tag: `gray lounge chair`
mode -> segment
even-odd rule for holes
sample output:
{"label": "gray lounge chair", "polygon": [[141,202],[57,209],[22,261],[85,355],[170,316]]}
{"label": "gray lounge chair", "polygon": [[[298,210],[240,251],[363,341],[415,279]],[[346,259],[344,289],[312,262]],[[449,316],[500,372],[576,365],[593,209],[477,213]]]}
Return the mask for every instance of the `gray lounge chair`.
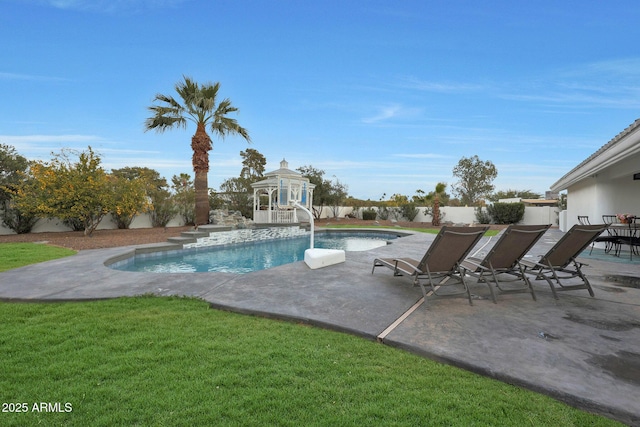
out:
{"label": "gray lounge chair", "polygon": [[[492,284],[493,282],[501,293],[519,293],[526,292],[531,294],[532,298],[536,300],[535,293],[531,284],[524,272],[524,267],[519,263],[525,255],[552,225],[511,225],[505,229],[499,239],[484,258],[471,257],[464,260],[460,265],[462,272],[478,279],[478,283],[487,283],[494,303],[498,302]],[[517,282],[517,286],[512,285]]]}
{"label": "gray lounge chair", "polygon": [[[373,263],[372,275],[376,267],[387,267],[393,270],[394,276],[405,276],[413,278],[413,283],[420,286],[426,301],[427,297],[427,290],[421,280],[427,281],[434,295],[445,297],[466,294],[472,306],[471,295],[462,275],[460,274],[459,265],[481,238],[487,230],[487,226],[475,227],[452,227],[444,226],[431,244],[423,257],[420,261],[410,258],[376,258]],[[442,294],[437,292],[441,286],[462,285],[462,290]],[[450,279],[454,279],[452,284]]]}
{"label": "gray lounge chair", "polygon": [[[600,234],[608,228],[609,224],[589,225],[576,224],[544,255],[536,262],[525,260],[520,262],[525,268],[524,273],[533,276],[535,280],[546,280],[552,291],[554,298],[558,299],[557,290],[562,291],[581,289],[587,289],[590,295],[594,296],[593,290],[587,278],[580,268],[585,264],[576,259]],[[579,277],[581,283],[575,284],[563,284],[562,281]],[[558,284],[558,289],[554,284]]]}

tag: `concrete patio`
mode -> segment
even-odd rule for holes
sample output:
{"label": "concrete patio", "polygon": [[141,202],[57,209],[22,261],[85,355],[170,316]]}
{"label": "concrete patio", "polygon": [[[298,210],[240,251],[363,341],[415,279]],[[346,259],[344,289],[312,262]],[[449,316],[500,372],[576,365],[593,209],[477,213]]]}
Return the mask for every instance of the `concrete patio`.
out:
{"label": "concrete patio", "polygon": [[[475,304],[471,307],[465,298],[433,299],[421,304],[422,294],[407,278],[394,277],[389,269],[378,269],[371,275],[372,260],[376,257],[404,256],[420,258],[435,235],[418,233],[398,240],[387,246],[366,252],[348,252],[345,263],[314,270],[299,262],[243,275],[222,273],[159,274],[116,271],[104,266],[106,260],[132,251],[131,247],[83,251],[74,256],[0,273],[0,299],[7,301],[46,301],[89,300],[146,294],[195,296],[210,302],[213,307],[239,312],[300,321],[369,338],[475,372],[546,394],[577,407],[604,415],[630,425],[640,425],[640,260],[623,263],[609,255],[589,261],[585,270],[597,295],[593,299],[583,290],[560,293],[560,299],[555,301],[545,281],[534,283],[538,300],[534,302],[528,294],[499,295],[497,304],[492,303],[487,285],[471,284]],[[563,234],[551,229],[532,250],[531,256],[545,253]],[[475,249],[481,256],[497,238],[484,237]]]}

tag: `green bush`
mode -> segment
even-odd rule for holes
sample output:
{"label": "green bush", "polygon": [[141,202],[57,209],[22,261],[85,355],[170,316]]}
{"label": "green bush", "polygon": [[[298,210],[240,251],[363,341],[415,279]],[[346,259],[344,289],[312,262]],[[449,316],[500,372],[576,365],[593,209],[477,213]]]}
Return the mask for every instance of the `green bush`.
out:
{"label": "green bush", "polygon": [[417,207],[416,203],[410,202],[408,203],[403,204],[399,207],[402,217],[407,218],[411,223],[415,219],[419,212],[419,210]]}
{"label": "green bush", "polygon": [[481,224],[490,224],[491,222],[491,215],[481,207],[476,207],[475,210],[475,217],[477,222]]}
{"label": "green bush", "polygon": [[376,210],[372,209],[364,209],[362,212],[362,219],[365,220],[375,220],[376,218]]}
{"label": "green bush", "polygon": [[499,224],[515,224],[521,221],[524,216],[525,208],[524,203],[495,203],[487,207],[487,212],[492,218],[494,223]]}

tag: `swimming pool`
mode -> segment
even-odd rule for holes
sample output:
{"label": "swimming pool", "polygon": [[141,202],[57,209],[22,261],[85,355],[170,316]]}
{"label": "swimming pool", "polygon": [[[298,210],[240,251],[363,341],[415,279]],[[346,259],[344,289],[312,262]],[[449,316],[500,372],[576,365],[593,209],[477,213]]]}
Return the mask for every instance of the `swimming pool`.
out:
{"label": "swimming pool", "polygon": [[[162,273],[212,272],[243,273],[253,272],[303,260],[305,250],[309,248],[310,236],[292,238],[267,240],[254,242],[166,252],[159,252],[148,254],[138,254],[125,260],[108,265],[111,268],[122,271]],[[402,235],[397,233],[381,232],[366,232],[324,231],[315,233],[315,248],[342,249],[346,251],[364,251],[383,246]]]}

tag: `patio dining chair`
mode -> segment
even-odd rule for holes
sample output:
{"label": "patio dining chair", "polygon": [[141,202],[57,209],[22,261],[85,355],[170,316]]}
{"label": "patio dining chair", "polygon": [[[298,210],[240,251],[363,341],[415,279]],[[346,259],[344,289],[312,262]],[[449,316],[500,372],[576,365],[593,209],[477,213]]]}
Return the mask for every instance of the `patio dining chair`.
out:
{"label": "patio dining chair", "polygon": [[615,233],[617,236],[617,245],[615,249],[615,255],[619,256],[623,245],[629,245],[629,256],[631,261],[634,254],[638,255],[638,247],[640,247],[640,236],[638,233],[638,228],[637,217],[634,216],[627,220],[627,224],[620,224],[615,227]]}
{"label": "patio dining chair", "polygon": [[[386,267],[392,269],[394,276],[405,276],[413,279],[413,285],[420,285],[425,301],[427,300],[427,291],[423,281],[427,282],[433,294],[442,297],[448,297],[466,294],[470,305],[472,305],[471,294],[459,269],[460,264],[489,228],[485,226],[471,227],[455,227],[443,226],[438,234],[425,253],[421,260],[417,260],[410,258],[376,258],[373,263],[372,275],[377,267]],[[444,293],[438,293],[441,287],[457,285],[458,289],[448,288],[454,290]]]}
{"label": "patio dining chair", "polygon": [[552,225],[511,225],[503,231],[502,235],[483,259],[472,257],[466,259],[460,264],[464,274],[467,274],[478,279],[478,283],[485,283],[489,288],[494,303],[497,303],[496,296],[492,284],[503,294],[529,292],[534,300],[536,300],[535,292],[528,278],[524,273],[524,269],[520,262],[525,255]]}
{"label": "patio dining chair", "polygon": [[579,224],[584,225],[590,225],[589,216],[583,216],[579,215],[577,216],[578,222]]}
{"label": "patio dining chair", "polygon": [[[614,231],[607,227],[607,234],[598,236],[592,243],[591,248],[589,254],[591,254],[593,250],[596,243],[605,243],[605,247],[604,249],[605,253],[608,253],[619,245],[619,237]],[[603,223],[608,225],[615,223],[619,221],[616,215],[602,215]],[[588,216],[578,216],[578,220],[581,225],[591,225]]]}
{"label": "patio dining chair", "polygon": [[[546,280],[550,287],[554,297],[558,299],[557,291],[566,291],[580,289],[587,289],[591,297],[595,296],[593,290],[587,278],[582,271],[582,266],[586,265],[576,259],[600,234],[608,228],[609,224],[591,225],[584,225],[576,224],[544,255],[536,262],[522,260],[521,264],[524,268],[524,273],[532,275],[535,280]],[[579,283],[569,283],[565,281],[578,277]]]}

